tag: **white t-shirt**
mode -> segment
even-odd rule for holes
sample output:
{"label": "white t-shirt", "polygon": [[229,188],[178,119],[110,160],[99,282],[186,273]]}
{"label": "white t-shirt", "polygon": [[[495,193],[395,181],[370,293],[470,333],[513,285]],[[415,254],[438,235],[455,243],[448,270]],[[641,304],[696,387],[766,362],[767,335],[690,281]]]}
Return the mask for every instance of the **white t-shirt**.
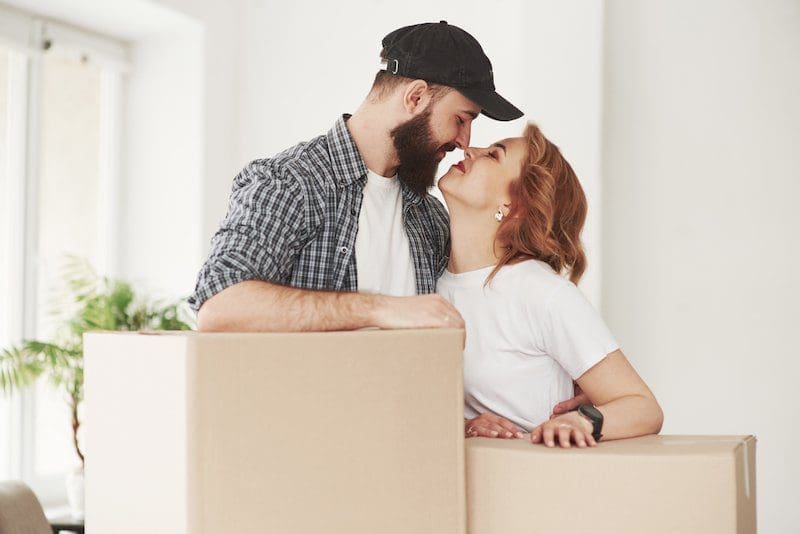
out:
{"label": "white t-shirt", "polygon": [[600,316],[576,286],[556,273],[543,261],[530,260],[501,268],[486,288],[483,284],[493,267],[457,274],[446,271],[437,283],[437,291],[457,308],[465,320],[466,341],[464,361],[465,418],[471,419],[487,411],[503,416],[528,431],[548,419],[554,405],[573,396],[573,381],[619,347]]}
{"label": "white t-shirt", "polygon": [[363,194],[355,246],[357,270],[358,291],[395,296],[410,296],[416,294],[416,280],[413,262],[403,221],[403,205],[400,184],[396,177],[388,178],[379,175],[370,170]]}

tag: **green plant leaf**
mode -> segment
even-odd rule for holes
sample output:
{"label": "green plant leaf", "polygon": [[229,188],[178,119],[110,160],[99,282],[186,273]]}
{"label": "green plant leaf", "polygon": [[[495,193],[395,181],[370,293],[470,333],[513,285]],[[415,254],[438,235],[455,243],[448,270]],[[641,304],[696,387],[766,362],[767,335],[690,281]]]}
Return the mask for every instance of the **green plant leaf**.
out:
{"label": "green plant leaf", "polygon": [[50,313],[61,326],[55,338],[48,341],[30,340],[0,351],[0,387],[6,394],[31,384],[40,376],[46,376],[50,383],[64,391],[74,403],[79,403],[83,397],[83,334],[93,330],[116,331],[159,330],[191,330],[195,325],[184,298],[173,302],[153,302],[138,296],[132,285],[127,281],[98,276],[86,259],[68,256],[62,269],[63,287],[52,295]]}

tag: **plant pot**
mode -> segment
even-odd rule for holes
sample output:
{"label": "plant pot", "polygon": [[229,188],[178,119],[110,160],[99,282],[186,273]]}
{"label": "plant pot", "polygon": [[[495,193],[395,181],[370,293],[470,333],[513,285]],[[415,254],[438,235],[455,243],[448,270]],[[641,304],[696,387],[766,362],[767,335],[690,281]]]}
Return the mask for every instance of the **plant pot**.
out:
{"label": "plant pot", "polygon": [[83,468],[79,467],[67,475],[66,480],[67,497],[71,514],[73,518],[83,520],[85,515],[84,494],[84,475]]}

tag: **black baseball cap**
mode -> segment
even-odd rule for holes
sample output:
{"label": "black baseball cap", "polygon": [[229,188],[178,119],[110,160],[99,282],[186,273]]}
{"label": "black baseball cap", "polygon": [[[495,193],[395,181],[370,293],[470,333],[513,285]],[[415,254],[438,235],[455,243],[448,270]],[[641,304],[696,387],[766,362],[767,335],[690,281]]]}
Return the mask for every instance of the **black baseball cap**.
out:
{"label": "black baseball cap", "polygon": [[524,113],[495,91],[491,62],[476,39],[467,32],[444,21],[437,23],[425,23],[403,27],[388,34],[382,41],[383,53],[386,63],[385,70],[393,74],[448,86],[457,90],[482,108],[482,113],[495,120],[508,121],[521,117]]}

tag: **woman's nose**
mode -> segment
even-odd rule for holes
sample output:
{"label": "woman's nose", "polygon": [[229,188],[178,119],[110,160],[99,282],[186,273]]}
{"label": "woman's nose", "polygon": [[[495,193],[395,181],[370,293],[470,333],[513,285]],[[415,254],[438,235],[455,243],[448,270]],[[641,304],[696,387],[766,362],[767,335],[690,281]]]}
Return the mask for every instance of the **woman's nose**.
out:
{"label": "woman's nose", "polygon": [[474,147],[467,147],[464,152],[466,157],[471,159],[474,158],[479,155],[479,150],[481,149]]}

